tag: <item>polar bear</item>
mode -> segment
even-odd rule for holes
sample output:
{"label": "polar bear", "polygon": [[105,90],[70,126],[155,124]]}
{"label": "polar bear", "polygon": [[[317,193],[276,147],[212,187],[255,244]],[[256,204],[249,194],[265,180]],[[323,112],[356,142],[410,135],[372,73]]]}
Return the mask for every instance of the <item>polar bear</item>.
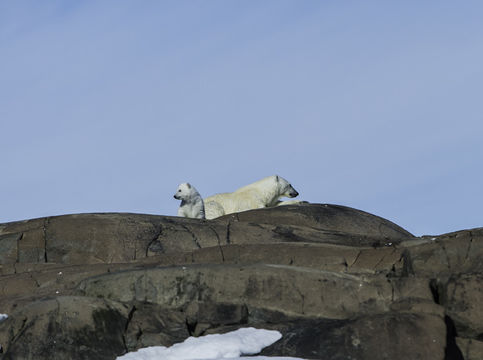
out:
{"label": "polar bear", "polygon": [[206,219],[212,219],[227,214],[253,209],[276,206],[282,204],[279,198],[284,197],[288,197],[292,198],[298,196],[298,192],[294,189],[288,181],[277,175],[273,175],[243,187],[231,193],[226,193],[216,194],[204,199],[206,214]]}
{"label": "polar bear", "polygon": [[181,203],[178,209],[178,216],[192,218],[205,219],[205,209],[203,200],[201,196],[197,190],[193,186],[188,183],[183,183],[179,185],[177,190],[174,196],[175,199],[181,200]]}

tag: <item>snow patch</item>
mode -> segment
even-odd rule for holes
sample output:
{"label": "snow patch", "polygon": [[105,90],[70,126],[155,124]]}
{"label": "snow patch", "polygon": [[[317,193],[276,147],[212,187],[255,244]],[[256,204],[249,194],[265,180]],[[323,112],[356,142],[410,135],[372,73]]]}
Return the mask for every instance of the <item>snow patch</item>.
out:
{"label": "snow patch", "polygon": [[[215,334],[198,337],[190,337],[183,342],[174,345],[170,347],[156,346],[139,349],[138,351],[125,354],[117,358],[117,360],[156,360],[160,359],[167,360],[214,360],[245,359],[239,355],[249,355],[258,353],[265,347],[270,345],[279,340],[283,336],[277,331],[251,328],[242,328],[235,331],[224,334]],[[296,360],[298,359],[283,357],[251,357],[248,359],[287,360],[289,359]]]}

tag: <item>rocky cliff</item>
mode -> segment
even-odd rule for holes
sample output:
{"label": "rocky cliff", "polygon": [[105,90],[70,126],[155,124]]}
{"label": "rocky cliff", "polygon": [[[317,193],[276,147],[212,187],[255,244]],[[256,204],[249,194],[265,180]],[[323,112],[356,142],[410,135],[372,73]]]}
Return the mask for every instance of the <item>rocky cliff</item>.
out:
{"label": "rocky cliff", "polygon": [[199,220],[175,217],[118,213],[69,215],[0,224],[0,312],[10,316],[0,323],[1,359],[63,359],[114,359],[125,352],[152,345],[170,345],[191,336],[228,331],[247,326],[279,330],[284,335],[281,340],[264,350],[265,355],[295,356],[307,359],[462,359],[483,360],[483,229],[472,229],[433,237],[415,237],[395,224],[376,216],[350,208],[334,205],[306,204],[256,210],[230,215],[213,220]]}

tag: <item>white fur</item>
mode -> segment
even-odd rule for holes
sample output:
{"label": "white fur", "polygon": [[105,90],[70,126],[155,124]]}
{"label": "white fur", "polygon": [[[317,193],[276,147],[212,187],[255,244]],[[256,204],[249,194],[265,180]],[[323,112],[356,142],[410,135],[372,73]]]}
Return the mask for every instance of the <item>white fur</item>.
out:
{"label": "white fur", "polygon": [[286,201],[278,201],[276,205],[276,206],[293,205],[308,204],[308,202],[307,201],[299,200],[288,200]]}
{"label": "white fur", "polygon": [[273,175],[243,187],[231,193],[226,193],[216,194],[204,199],[207,219],[212,219],[227,214],[253,209],[276,206],[280,203],[279,198],[284,197],[288,197],[292,198],[297,196],[298,192],[292,187],[288,181],[276,175]]}
{"label": "white fur", "polygon": [[181,203],[178,209],[178,216],[192,218],[205,219],[205,209],[203,200],[201,196],[197,190],[193,186],[188,183],[183,183],[179,185],[177,190],[174,196],[175,199],[181,200]]}

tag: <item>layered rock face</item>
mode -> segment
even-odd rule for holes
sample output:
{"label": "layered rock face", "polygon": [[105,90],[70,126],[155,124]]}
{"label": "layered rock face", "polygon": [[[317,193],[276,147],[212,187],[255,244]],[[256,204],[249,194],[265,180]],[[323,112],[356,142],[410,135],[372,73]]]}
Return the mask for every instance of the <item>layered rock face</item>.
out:
{"label": "layered rock face", "polygon": [[415,237],[395,224],[374,215],[342,206],[317,204],[304,204],[249,211],[209,220],[134,214],[79,214],[37,219],[0,225],[0,312],[10,316],[0,323],[1,359],[111,359],[142,347],[157,345],[169,346],[192,336],[225,332],[247,326],[280,330],[283,339],[262,351],[264,355],[293,356],[309,359],[459,359],[474,360],[483,358],[483,229],[472,229],[433,237]]}

